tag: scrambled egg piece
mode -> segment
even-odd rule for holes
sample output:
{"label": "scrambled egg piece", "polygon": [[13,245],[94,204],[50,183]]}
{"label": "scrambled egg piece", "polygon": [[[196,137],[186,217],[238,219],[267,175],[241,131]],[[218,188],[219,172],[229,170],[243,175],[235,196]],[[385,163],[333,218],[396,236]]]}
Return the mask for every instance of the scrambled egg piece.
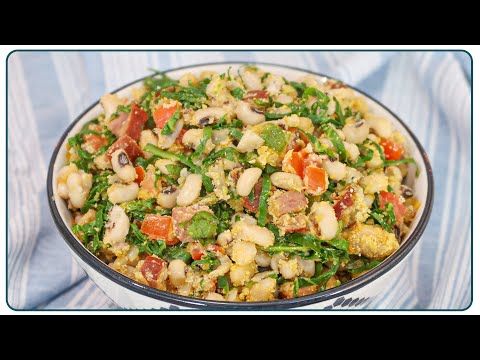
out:
{"label": "scrambled egg piece", "polygon": [[351,254],[362,255],[368,258],[381,260],[393,253],[399,248],[399,244],[394,234],[386,231],[378,225],[372,225],[357,223],[350,229],[342,233],[343,237],[347,239],[349,243],[349,247],[348,252]]}

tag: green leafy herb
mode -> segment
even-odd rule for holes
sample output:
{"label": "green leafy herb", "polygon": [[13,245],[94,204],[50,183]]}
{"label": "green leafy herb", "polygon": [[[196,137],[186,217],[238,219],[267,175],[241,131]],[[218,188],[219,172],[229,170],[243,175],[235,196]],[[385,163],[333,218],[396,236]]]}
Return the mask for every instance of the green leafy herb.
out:
{"label": "green leafy herb", "polygon": [[86,201],[84,205],[81,210],[82,213],[86,213],[89,209],[94,208],[98,205],[99,202],[107,199],[107,190],[110,185],[108,182],[108,177],[113,173],[108,170],[95,175],[94,175],[93,179],[92,188],[91,188]]}
{"label": "green leafy herb", "polygon": [[118,106],[116,110],[111,116],[111,118],[115,118],[118,117],[120,112],[126,113],[130,113],[131,109],[131,105],[121,105],[123,104],[119,105]]}
{"label": "green leafy herb", "polygon": [[174,177],[177,178],[180,176],[180,173],[183,167],[177,164],[168,164],[165,166],[169,174]]}
{"label": "green leafy herb", "polygon": [[242,131],[236,128],[232,128],[229,133],[234,139],[239,140],[243,137],[243,135]]}
{"label": "green leafy herb", "polygon": [[336,158],[336,154],[332,150],[321,144],[319,140],[312,134],[307,133],[300,129],[297,129],[301,132],[307,137],[312,146],[314,152],[320,154],[324,154],[333,159]]}
{"label": "green leafy herb", "polygon": [[238,99],[243,99],[244,95],[244,90],[238,87],[231,91],[232,96]]}
{"label": "green leafy herb", "polygon": [[258,218],[258,224],[261,226],[265,226],[267,221],[268,207],[268,196],[270,192],[271,186],[271,181],[269,177],[268,176],[264,176],[262,182],[262,187],[259,200],[259,204],[258,211],[259,211]]}
{"label": "green leafy herb", "polygon": [[217,159],[222,158],[235,162],[239,161],[240,155],[240,154],[237,149],[236,149],[232,147],[227,147],[211,153],[204,159],[203,164],[203,165],[207,167],[213,164]]}
{"label": "green leafy herb", "polygon": [[359,152],[360,150],[360,155],[357,160],[354,164],[351,165],[356,168],[357,168],[365,166],[366,162],[370,161],[373,157],[374,153],[373,150],[363,145],[359,144],[358,146]]}
{"label": "green leafy herb", "polygon": [[346,118],[342,110],[342,108],[340,104],[336,98],[334,97],[335,104],[336,104],[335,108],[335,112],[340,125],[342,128],[345,124],[345,120]]}
{"label": "green leafy herb", "polygon": [[382,210],[378,204],[378,194],[375,194],[375,199],[372,205],[372,210],[370,216],[374,221],[374,222],[378,224],[385,230],[392,233],[396,222],[395,212],[392,204],[388,202]]}
{"label": "green leafy herb", "polygon": [[215,216],[218,220],[217,231],[218,234],[230,228],[230,222],[232,217],[235,212],[226,202],[222,201],[217,203],[212,206],[211,207],[214,212]]}
{"label": "green leafy herb", "polygon": [[203,130],[203,135],[201,140],[195,151],[192,155],[192,158],[195,159],[199,158],[203,153],[205,150],[207,142],[211,139],[213,132],[211,127],[205,127]]}
{"label": "green leafy herb", "polygon": [[269,147],[278,152],[282,152],[287,144],[287,140],[285,135],[283,131],[279,126],[271,124],[267,124],[263,129],[261,135],[262,139],[265,141],[265,145]]}
{"label": "green leafy herb", "polygon": [[105,222],[109,212],[113,205],[109,202],[98,205],[96,212],[95,220],[89,223],[82,225],[77,224],[72,227],[72,231],[78,236],[82,239],[85,246],[95,254],[97,254],[99,250],[103,248],[103,238]]}
{"label": "green leafy herb", "polygon": [[341,161],[345,162],[346,160],[346,150],[344,146],[343,142],[340,137],[334,129],[328,125],[323,125],[321,128],[322,130],[330,140],[336,149],[339,155]]}
{"label": "green leafy herb", "polygon": [[214,215],[205,211],[201,211],[196,213],[190,221],[190,223],[188,226],[187,231],[190,236],[195,239],[204,239],[213,238],[217,234],[217,230],[218,220]]}
{"label": "green leafy herb", "polygon": [[265,168],[263,170],[264,174],[269,175],[273,174],[273,173],[281,171],[281,169],[275,167],[269,164],[266,164]]}
{"label": "green leafy herb", "polygon": [[145,253],[151,255],[155,255],[161,258],[166,246],[165,242],[161,240],[151,240],[144,234],[140,231],[135,223],[131,223],[129,233],[127,236],[127,241],[130,243],[135,245],[139,249],[139,253]]}
{"label": "green leafy herb", "polygon": [[415,160],[412,158],[403,158],[405,159],[393,160],[385,160],[384,162],[384,166],[394,166],[402,164],[411,163],[416,164]]}
{"label": "green leafy herb", "polygon": [[287,113],[264,113],[266,120],[276,120],[281,119],[291,114],[291,112]]}
{"label": "green leafy herb", "polygon": [[151,71],[155,73],[155,75],[147,78],[144,80],[144,84],[150,92],[151,91],[156,91],[169,87],[178,85],[178,81],[170,78],[162,72],[159,71],[154,69],[150,69]]}
{"label": "green leafy herb", "polygon": [[183,261],[188,264],[192,261],[191,256],[189,252],[181,245],[178,245],[174,246],[170,246],[165,250],[162,257],[168,261],[171,261],[177,259],[179,259]]}
{"label": "green leafy herb", "polygon": [[129,217],[134,220],[143,220],[146,214],[154,212],[155,203],[157,202],[155,198],[145,200],[134,200],[123,203],[121,206]]}
{"label": "green leafy herb", "polygon": [[352,259],[346,266],[346,270],[352,274],[358,274],[366,271],[372,269],[377,266],[382,262],[378,260],[370,260],[365,258],[361,258],[359,259]]}
{"label": "green leafy herb", "polygon": [[305,84],[306,83],[300,83],[292,81],[290,81],[289,84],[296,90],[299,97],[303,96],[303,93],[307,87]]}
{"label": "green leafy herb", "polygon": [[302,93],[302,97],[305,101],[310,96],[316,97],[319,100],[323,102],[324,101],[326,101],[328,104],[329,99],[327,95],[321,91],[316,88],[312,87],[307,87],[309,88],[305,88],[303,94]]}
{"label": "green leafy herb", "polygon": [[161,91],[161,97],[165,97],[171,99],[176,100],[182,103],[185,108],[200,109],[205,101],[206,101],[207,97],[204,90],[196,87],[188,86],[190,87],[181,87],[176,91]]}
{"label": "green leafy herb", "polygon": [[166,159],[179,162],[185,165],[191,169],[194,173],[202,175],[202,181],[206,191],[208,192],[212,192],[214,188],[211,180],[200,167],[194,164],[186,155],[182,154],[176,154],[163,150],[152,144],[147,144],[143,150],[152,154],[160,158]]}
{"label": "green leafy herb", "polygon": [[195,266],[199,267],[203,270],[207,271],[211,271],[217,268],[220,264],[220,262],[214,253],[207,251],[207,253],[199,260],[193,261],[191,264],[192,267],[196,267]]}
{"label": "green leafy herb", "polygon": [[162,135],[171,135],[174,131],[177,123],[180,118],[180,112],[177,110],[169,119],[166,123],[161,132]]}
{"label": "green leafy herb", "polygon": [[221,291],[225,296],[230,290],[230,287],[229,282],[227,277],[223,275],[217,278],[217,286]]}

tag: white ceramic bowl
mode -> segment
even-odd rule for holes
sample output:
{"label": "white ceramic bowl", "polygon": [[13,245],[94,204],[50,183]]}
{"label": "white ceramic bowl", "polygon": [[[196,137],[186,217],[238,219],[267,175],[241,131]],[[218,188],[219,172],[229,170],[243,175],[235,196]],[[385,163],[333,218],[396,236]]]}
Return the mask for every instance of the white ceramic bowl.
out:
{"label": "white ceramic bowl", "polygon": [[[64,201],[57,195],[55,186],[58,172],[65,162],[66,147],[67,139],[77,133],[85,123],[99,115],[102,111],[101,105],[97,102],[84,111],[66,130],[56,147],[50,162],[47,183],[47,189],[51,211],[55,222],[76,260],[94,282],[117,304],[122,308],[143,309],[189,309],[193,308],[223,310],[258,310],[262,309],[279,310],[291,308],[314,309],[350,308],[363,307],[381,292],[388,291],[389,284],[406,264],[405,260],[421,237],[429,218],[433,202],[433,175],[426,153],[415,136],[398,117],[380,103],[364,93],[353,88],[359,94],[363,96],[372,111],[390,120],[396,129],[404,135],[410,148],[411,155],[416,161],[419,168],[419,176],[415,177],[412,168],[409,178],[419,200],[422,204],[408,234],[397,251],[372,270],[365,274],[336,288],[299,298],[253,303],[237,303],[212,301],[186,297],[159,290],[140,284],[110,268],[88,251],[74,235],[70,228],[71,215]],[[235,72],[242,63],[229,63],[225,62],[190,66],[170,70],[165,73],[172,78],[178,78],[185,72],[199,73],[205,70],[224,72],[230,67]],[[295,80],[304,75],[309,74],[325,79],[324,75],[296,68],[278,65],[258,63],[263,70],[279,74],[290,80]],[[121,96],[129,96],[131,89],[138,86],[144,80],[140,79],[113,91]]]}

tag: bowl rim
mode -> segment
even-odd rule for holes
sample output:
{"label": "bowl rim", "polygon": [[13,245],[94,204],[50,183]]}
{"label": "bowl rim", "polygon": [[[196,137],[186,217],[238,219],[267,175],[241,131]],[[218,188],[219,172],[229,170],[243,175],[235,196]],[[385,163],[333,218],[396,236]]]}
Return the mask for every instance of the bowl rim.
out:
{"label": "bowl rim", "polygon": [[[397,251],[376,267],[365,274],[334,288],[298,298],[256,302],[233,302],[207,300],[179,295],[166,291],[160,290],[141,284],[114,270],[100,260],[93,254],[75,237],[71,234],[70,230],[65,224],[56,205],[53,189],[53,171],[59,151],[66,138],[74,126],[92,109],[99,104],[99,99],[83,111],[65,130],[54,149],[49,165],[47,179],[47,194],[51,214],[56,225],[70,249],[84,262],[101,275],[119,285],[144,296],[171,304],[196,309],[231,310],[285,310],[323,302],[346,295],[363,287],[390,271],[406,257],[416,245],[424,231],[430,217],[433,204],[434,192],[434,186],[433,173],[428,156],[417,138],[405,123],[392,111],[379,101],[362,91],[342,81],[346,85],[369,99],[386,110],[390,115],[394,117],[410,136],[421,155],[425,167],[427,179],[427,195],[423,212],[415,229]],[[166,73],[208,66],[229,65],[249,65],[270,66],[293,70],[334,80],[341,81],[335,78],[325,74],[293,66],[264,62],[232,61],[221,61],[195,64],[172,68],[162,72]],[[139,82],[152,75],[148,75],[123,85],[110,93],[116,93]]]}

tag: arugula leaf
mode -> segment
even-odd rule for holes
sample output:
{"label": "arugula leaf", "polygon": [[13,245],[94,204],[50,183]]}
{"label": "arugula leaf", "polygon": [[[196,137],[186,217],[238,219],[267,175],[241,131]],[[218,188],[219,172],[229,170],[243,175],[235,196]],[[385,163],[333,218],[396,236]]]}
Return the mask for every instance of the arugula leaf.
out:
{"label": "arugula leaf", "polygon": [[313,149],[315,153],[328,155],[327,156],[330,158],[336,158],[336,154],[330,149],[326,147],[322,144],[320,142],[313,134],[306,133],[306,132],[300,129],[297,129],[306,136],[311,144]]}
{"label": "arugula leaf", "polygon": [[146,159],[142,157],[137,157],[136,162],[135,160],[135,165],[141,166],[142,168],[146,170],[148,166],[148,165],[156,163],[154,162],[160,158],[156,156],[152,156],[148,159]]}
{"label": "arugula leaf", "polygon": [[380,209],[378,202],[378,193],[375,194],[375,199],[372,205],[372,210],[370,216],[374,221],[375,223],[380,225],[383,229],[389,232],[393,232],[393,229],[396,223],[396,219],[394,209],[392,203],[387,203],[384,209]]}
{"label": "arugula leaf", "polygon": [[111,119],[118,117],[120,112],[126,113],[130,113],[131,109],[131,105],[121,105],[123,104],[119,105],[118,106],[115,112],[111,114]]}
{"label": "arugula leaf", "polygon": [[182,87],[175,91],[161,91],[161,97],[165,97],[171,99],[176,100],[182,103],[185,108],[200,109],[207,98],[205,91],[199,88],[190,86],[188,87]]}
{"label": "arugula leaf", "polygon": [[227,147],[211,153],[203,160],[203,164],[206,168],[207,167],[213,164],[217,159],[222,158],[235,162],[239,161],[240,155],[240,154],[236,148],[231,147]]}
{"label": "arugula leaf", "polygon": [[171,135],[174,131],[177,123],[180,118],[180,113],[178,109],[169,119],[166,123],[161,132],[162,135]]}
{"label": "arugula leaf", "polygon": [[328,103],[329,99],[328,96],[324,93],[316,88],[312,87],[307,87],[309,88],[305,88],[304,93],[303,91],[302,98],[303,100],[307,100],[309,96],[315,97],[320,101],[327,101]]}
{"label": "arugula leaf", "polygon": [[206,239],[213,238],[217,233],[217,226],[219,221],[214,215],[206,211],[200,211],[195,214],[190,221],[190,223],[188,226],[187,231],[190,236],[195,239]]}
{"label": "arugula leaf", "polygon": [[261,138],[265,141],[265,145],[271,148],[277,152],[281,152],[287,144],[287,140],[285,135],[283,131],[278,125],[268,124],[262,129],[262,133],[260,134]]}
{"label": "arugula leaf", "polygon": [[321,126],[322,131],[325,133],[332,143],[336,149],[339,155],[341,161],[344,162],[346,161],[346,150],[344,146],[343,142],[340,137],[335,130],[331,127],[327,125],[322,125],[324,126]]}
{"label": "arugula leaf", "polygon": [[360,155],[356,162],[357,163],[352,164],[353,167],[357,168],[365,166],[366,162],[370,161],[373,157],[374,153],[372,149],[366,147],[366,146],[360,144],[358,145],[357,145],[360,151]]}
{"label": "arugula leaf", "polygon": [[269,177],[268,176],[264,176],[262,182],[262,187],[259,200],[259,204],[258,211],[259,211],[258,218],[258,224],[261,226],[265,226],[267,221],[268,209],[268,196],[270,192],[271,186],[271,181]]}
{"label": "arugula leaf", "polygon": [[238,99],[243,99],[244,95],[244,90],[238,87],[231,91],[232,96]]}
{"label": "arugula leaf", "polygon": [[335,108],[335,112],[338,118],[338,119],[340,126],[340,127],[344,127],[346,118],[342,110],[342,108],[340,104],[336,98],[334,96],[333,100],[334,99],[336,105]]}
{"label": "arugula leaf", "polygon": [[289,115],[293,113],[290,112],[288,113],[266,113],[264,114],[267,121],[270,120],[276,120],[284,118],[284,117]]}

